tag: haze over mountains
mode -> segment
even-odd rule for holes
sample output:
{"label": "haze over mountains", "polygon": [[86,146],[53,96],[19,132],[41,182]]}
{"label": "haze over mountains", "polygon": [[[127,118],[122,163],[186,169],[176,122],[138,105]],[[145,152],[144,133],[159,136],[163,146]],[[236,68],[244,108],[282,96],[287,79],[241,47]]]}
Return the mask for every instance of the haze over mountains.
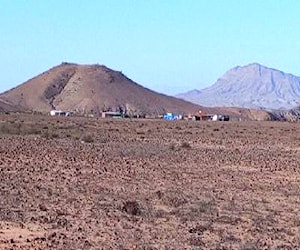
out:
{"label": "haze over mountains", "polygon": [[53,109],[57,109],[74,111],[79,114],[98,114],[103,111],[117,111],[121,109],[133,114],[139,114],[158,115],[168,111],[169,112],[184,113],[197,112],[201,107],[197,105],[177,98],[164,95],[145,88],[131,80],[121,73],[100,65],[81,65],[70,63],[64,63],[51,69],[0,95],[0,100],[14,107],[20,107],[25,110],[32,111],[48,112]]}
{"label": "haze over mountains", "polygon": [[263,66],[257,63],[253,63],[242,67],[238,66],[226,72],[222,77],[218,79],[216,83],[209,87],[201,90],[194,90],[175,96],[200,105],[214,107],[212,106],[224,107],[238,107],[273,110],[274,109],[291,109],[300,105],[300,77],[285,73],[281,71]]}

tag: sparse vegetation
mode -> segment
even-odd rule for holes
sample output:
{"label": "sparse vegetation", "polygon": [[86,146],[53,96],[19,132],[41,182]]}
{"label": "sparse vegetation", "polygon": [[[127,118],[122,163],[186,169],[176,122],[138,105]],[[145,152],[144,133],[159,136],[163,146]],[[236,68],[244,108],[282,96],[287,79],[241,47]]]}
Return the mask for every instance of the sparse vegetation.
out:
{"label": "sparse vegetation", "polygon": [[191,146],[189,142],[182,142],[181,147],[185,149],[191,149]]}
{"label": "sparse vegetation", "polygon": [[[1,201],[0,220],[2,246],[8,249],[21,246],[38,249],[57,248],[109,248],[114,249],[123,248],[134,249],[140,246],[179,249],[256,249],[280,247],[286,249],[297,249],[300,243],[296,235],[300,222],[297,212],[299,195],[297,181],[300,177],[299,160],[299,126],[289,123],[222,123],[222,133],[216,133],[214,129],[221,129],[220,124],[210,122],[172,123],[161,121],[100,120],[73,117],[69,119],[50,118],[46,116],[20,115],[0,116],[0,197]],[[142,136],[136,131],[145,131]]]}
{"label": "sparse vegetation", "polygon": [[173,143],[171,145],[170,143],[169,149],[173,151],[176,149],[176,145],[177,144]]}
{"label": "sparse vegetation", "polygon": [[89,134],[85,134],[81,137],[81,141],[82,141],[86,143],[90,143],[94,142],[93,136]]}
{"label": "sparse vegetation", "polygon": [[137,216],[141,214],[141,211],[139,203],[136,201],[126,201],[123,206],[122,209],[125,212],[131,215]]}
{"label": "sparse vegetation", "polygon": [[0,132],[1,134],[12,135],[37,135],[41,133],[41,129],[38,125],[32,124],[25,124],[20,121],[17,121],[13,120],[8,122],[7,121],[0,123]]}
{"label": "sparse vegetation", "polygon": [[241,250],[256,250],[260,249],[257,245],[257,243],[249,242],[247,242],[241,246]]}

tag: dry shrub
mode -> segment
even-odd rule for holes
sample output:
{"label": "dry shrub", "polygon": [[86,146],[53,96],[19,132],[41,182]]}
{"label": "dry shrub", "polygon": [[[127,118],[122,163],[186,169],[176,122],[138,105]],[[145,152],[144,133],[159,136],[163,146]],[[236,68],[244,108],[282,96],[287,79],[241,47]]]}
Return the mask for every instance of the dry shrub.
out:
{"label": "dry shrub", "polygon": [[172,196],[174,197],[167,197],[169,198],[168,200],[168,204],[172,206],[173,207],[178,207],[188,202],[187,201],[184,197],[176,196]]}
{"label": "dry shrub", "polygon": [[123,211],[131,215],[132,215],[136,216],[141,215],[141,211],[139,203],[136,201],[126,201],[123,206],[122,208],[122,212]]}
{"label": "dry shrub", "polygon": [[136,129],[137,136],[138,135],[144,135],[147,133],[145,131],[140,129]]}
{"label": "dry shrub", "polygon": [[242,245],[240,249],[243,250],[256,250],[260,249],[257,245],[257,243],[250,242],[246,242],[246,243]]}
{"label": "dry shrub", "polygon": [[43,131],[41,135],[43,138],[48,139],[54,139],[59,138],[59,134],[55,132],[46,130],[47,131]]}
{"label": "dry shrub", "polygon": [[218,213],[216,205],[214,201],[212,200],[203,200],[197,202],[193,204],[186,204],[185,206],[181,207],[174,211],[174,212],[178,218],[179,217],[182,222],[199,220],[199,218],[205,218],[211,220],[212,220],[217,217]]}
{"label": "dry shrub", "polygon": [[176,144],[174,143],[172,143],[169,147],[170,150],[174,151],[176,148]]}
{"label": "dry shrub", "polygon": [[296,227],[300,227],[300,216],[296,216],[293,221],[294,226]]}
{"label": "dry shrub", "polygon": [[199,235],[203,234],[204,232],[212,229],[212,223],[208,222],[210,223],[202,224],[197,225],[189,230],[189,233],[195,233]]}
{"label": "dry shrub", "polygon": [[94,141],[93,137],[89,134],[86,134],[81,137],[81,141],[85,142],[86,143],[90,143],[94,142]]}
{"label": "dry shrub", "polygon": [[189,149],[191,148],[191,146],[189,142],[183,142],[181,145],[182,148]]}
{"label": "dry shrub", "polygon": [[199,213],[211,213],[213,210],[215,206],[215,204],[213,200],[202,200],[204,201],[199,201],[196,206],[195,205],[194,211],[197,211]]}
{"label": "dry shrub", "polygon": [[[193,246],[197,247],[201,247],[205,246],[204,242],[203,241],[200,237],[196,237],[194,236],[190,238],[190,245]],[[202,249],[204,248],[200,248],[198,249]]]}
{"label": "dry shrub", "polygon": [[160,191],[160,190],[155,193],[156,197],[162,201],[164,205],[176,208],[181,206],[187,203],[188,202],[188,198],[184,193],[179,190],[172,190]]}

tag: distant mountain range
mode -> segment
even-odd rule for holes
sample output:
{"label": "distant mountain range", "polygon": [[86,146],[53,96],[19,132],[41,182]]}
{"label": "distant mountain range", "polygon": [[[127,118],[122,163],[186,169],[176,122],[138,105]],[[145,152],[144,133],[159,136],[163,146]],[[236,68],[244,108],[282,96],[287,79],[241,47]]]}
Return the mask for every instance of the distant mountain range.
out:
{"label": "distant mountain range", "polygon": [[274,109],[291,109],[300,105],[300,77],[285,73],[281,71],[263,66],[257,63],[253,63],[242,67],[238,66],[226,72],[222,77],[218,79],[216,83],[209,87],[201,90],[193,90],[182,94],[176,95],[176,97],[201,105],[212,107],[216,106],[221,107],[237,107],[261,109],[273,110]]}

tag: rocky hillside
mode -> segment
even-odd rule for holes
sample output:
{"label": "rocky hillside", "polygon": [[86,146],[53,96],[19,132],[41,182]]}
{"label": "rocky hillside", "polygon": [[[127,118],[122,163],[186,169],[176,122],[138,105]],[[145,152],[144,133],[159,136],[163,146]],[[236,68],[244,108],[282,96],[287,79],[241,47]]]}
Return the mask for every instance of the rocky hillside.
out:
{"label": "rocky hillside", "polygon": [[183,100],[157,93],[142,86],[134,82],[121,73],[100,65],[82,65],[67,63],[63,63],[29,80],[15,88],[0,95],[0,98],[14,105],[21,107],[25,110],[47,112],[53,109],[70,110],[81,114],[88,113],[98,114],[102,111],[110,110],[115,111],[122,109],[130,113],[159,115],[165,112],[188,113],[193,113],[199,110],[200,106],[187,102]]}
{"label": "rocky hillside", "polygon": [[205,106],[217,106],[238,107],[262,109],[290,109],[300,105],[300,77],[285,73],[274,69],[268,68],[257,63],[253,63],[246,66],[233,68],[227,72],[214,84],[212,86],[202,90],[195,90],[182,94],[176,96],[178,97]]}
{"label": "rocky hillside", "polygon": [[297,107],[289,110],[279,110],[273,111],[273,120],[281,120],[285,121],[296,122],[300,121],[300,106]]}
{"label": "rocky hillside", "polygon": [[17,107],[10,103],[5,100],[0,99],[0,112],[4,112],[17,111],[22,111],[22,108],[21,107]]}

